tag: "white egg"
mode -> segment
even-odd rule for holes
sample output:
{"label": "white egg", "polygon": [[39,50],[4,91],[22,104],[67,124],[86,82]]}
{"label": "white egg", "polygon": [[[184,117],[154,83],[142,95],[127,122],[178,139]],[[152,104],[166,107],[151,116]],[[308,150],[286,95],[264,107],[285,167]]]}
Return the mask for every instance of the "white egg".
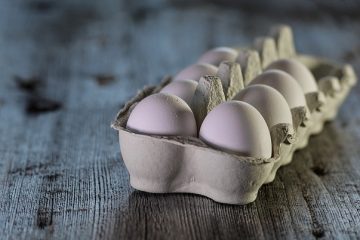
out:
{"label": "white egg", "polygon": [[140,101],[131,112],[126,127],[133,132],[156,135],[173,136],[197,136],[197,128],[195,119],[192,111],[185,101],[174,95],[159,93],[148,96]]}
{"label": "white egg", "polygon": [[245,156],[259,158],[270,158],[272,153],[272,147],[270,135],[268,128],[264,119],[258,111],[248,103],[237,101],[229,101],[221,104],[214,108],[205,118],[201,126],[199,135],[202,140],[214,148]]}
{"label": "white egg", "polygon": [[185,101],[189,106],[191,102],[191,100],[195,92],[198,82],[197,82],[193,80],[183,80],[181,81],[174,81],[165,86],[160,92],[162,93],[166,93],[175,95],[179,97]]}
{"label": "white egg", "polygon": [[256,108],[260,113],[266,122],[269,129],[278,124],[284,123],[292,125],[292,115],[289,107],[285,99],[278,91],[271,87],[264,85],[252,85],[254,86],[249,86],[239,92],[234,98],[234,100],[244,101]]}
{"label": "white egg", "polygon": [[198,61],[198,63],[206,63],[211,64],[217,66],[219,66],[221,62],[226,61],[234,62],[236,59],[238,55],[238,52],[234,49],[227,47],[219,47],[208,51],[201,56]]}
{"label": "white egg", "polygon": [[267,68],[267,70],[272,69],[278,69],[286,72],[292,76],[299,84],[301,86],[304,93],[305,94],[318,91],[318,87],[315,79],[313,75],[310,71],[305,65],[298,61],[293,59],[281,59],[271,63]]}
{"label": "white egg", "polygon": [[290,108],[290,109],[298,107],[306,107],[306,102],[305,97],[301,87],[297,81],[293,77],[287,73],[283,71],[274,69],[275,70],[268,70],[259,75],[254,79],[250,83],[250,85],[260,84],[269,86],[275,89],[282,94],[282,95],[286,100]]}
{"label": "white egg", "polygon": [[174,81],[183,80],[187,79],[196,81],[198,82],[202,76],[209,75],[216,75],[218,69],[217,67],[210,64],[202,63],[199,63],[191,65],[190,66],[186,68],[181,71],[174,77]]}

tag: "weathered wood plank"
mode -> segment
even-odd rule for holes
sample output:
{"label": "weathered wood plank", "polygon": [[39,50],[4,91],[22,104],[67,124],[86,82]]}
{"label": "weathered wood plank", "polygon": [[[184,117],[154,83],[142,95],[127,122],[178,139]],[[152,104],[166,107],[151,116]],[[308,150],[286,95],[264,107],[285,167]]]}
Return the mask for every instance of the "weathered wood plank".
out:
{"label": "weathered wood plank", "polygon": [[[0,239],[77,239],[139,239],[143,238],[178,239],[229,239],[233,238],[252,239],[278,238],[287,239],[339,238],[348,239],[360,239],[360,127],[360,86],[355,88],[343,106],[336,120],[326,126],[321,134],[312,138],[309,147],[296,153],[293,162],[280,170],[274,182],[261,188],[257,201],[245,206],[222,205],[203,197],[187,194],[156,195],[135,191],[129,186],[128,175],[120,156],[116,133],[109,126],[119,107],[143,85],[157,83],[164,74],[174,73],[194,61],[208,48],[220,45],[248,45],[254,37],[264,35],[274,23],[285,22],[294,26],[297,46],[301,51],[352,62],[359,74],[360,60],[358,37],[360,33],[359,19],[351,19],[343,15],[338,18],[322,11],[316,18],[303,19],[302,15],[270,14],[261,11],[254,17],[251,11],[225,8],[200,1],[195,4],[159,4],[152,0],[143,4],[114,1],[91,1],[31,2],[16,0],[1,3],[0,16]],[[29,106],[30,98],[39,103],[39,96],[60,103],[58,108]],[[37,79],[41,82],[32,87],[20,87],[14,79],[15,75],[23,81]]]}

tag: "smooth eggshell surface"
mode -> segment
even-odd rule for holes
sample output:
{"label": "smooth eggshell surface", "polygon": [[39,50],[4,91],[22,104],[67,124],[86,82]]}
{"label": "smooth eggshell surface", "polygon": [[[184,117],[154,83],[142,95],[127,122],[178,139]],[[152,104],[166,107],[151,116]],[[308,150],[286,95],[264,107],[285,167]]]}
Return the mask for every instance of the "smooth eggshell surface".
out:
{"label": "smooth eggshell surface", "polygon": [[310,71],[305,65],[298,61],[293,59],[281,59],[271,63],[267,68],[267,70],[272,69],[278,69],[286,72],[292,76],[300,85],[305,95],[306,94],[312,92],[316,92],[318,91],[318,87],[315,79],[313,75]]}
{"label": "smooth eggshell surface", "polygon": [[290,108],[291,109],[297,107],[306,107],[306,102],[305,97],[301,87],[297,81],[293,77],[287,73],[283,71],[274,69],[275,70],[268,70],[259,75],[254,79],[250,83],[250,85],[260,84],[269,86],[275,89],[280,92],[287,102]]}
{"label": "smooth eggshell surface", "polygon": [[163,88],[160,92],[162,93],[166,93],[175,95],[179,97],[185,101],[189,106],[191,102],[191,100],[195,92],[198,82],[197,82],[193,80],[183,80],[181,81],[175,81],[171,82]]}
{"label": "smooth eggshell surface", "polygon": [[198,82],[202,76],[209,75],[216,75],[218,69],[217,67],[210,64],[202,63],[198,63],[189,66],[181,71],[174,77],[174,81],[183,80],[185,79],[197,81]]}
{"label": "smooth eggshell surface", "polygon": [[148,96],[140,101],[131,112],[126,127],[133,132],[156,135],[173,136],[197,136],[197,128],[195,119],[192,111],[185,101],[174,95],[159,93]]}
{"label": "smooth eggshell surface", "polygon": [[264,85],[252,85],[254,86],[249,86],[239,92],[233,99],[236,100],[247,102],[258,110],[266,122],[270,130],[274,126],[281,123],[293,124],[292,121],[292,117],[290,109],[285,99],[278,91],[271,87]]}
{"label": "smooth eggshell surface", "polygon": [[227,47],[219,47],[208,51],[199,58],[198,63],[206,63],[211,64],[217,66],[219,66],[221,62],[225,61],[229,61],[234,62],[236,59],[238,55],[238,52],[234,49]]}
{"label": "smooth eggshell surface", "polygon": [[221,104],[214,108],[205,118],[201,126],[199,135],[202,140],[214,148],[238,154],[244,156],[267,159],[271,157],[272,149],[270,134],[265,121],[259,112],[249,104],[241,101],[229,101]]}

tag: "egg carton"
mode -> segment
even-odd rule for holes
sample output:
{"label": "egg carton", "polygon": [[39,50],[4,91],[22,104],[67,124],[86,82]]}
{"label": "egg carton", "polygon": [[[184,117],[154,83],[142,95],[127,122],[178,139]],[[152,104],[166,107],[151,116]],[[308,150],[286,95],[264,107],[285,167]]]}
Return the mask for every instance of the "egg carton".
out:
{"label": "egg carton", "polygon": [[[333,119],[336,115],[340,106],[357,80],[356,76],[351,66],[346,64],[340,64],[324,59],[312,56],[299,54],[295,52],[291,28],[284,25],[273,28],[269,36],[256,39],[252,48],[238,48],[239,53],[240,71],[235,69],[237,65],[230,63],[220,65],[221,78],[227,79],[229,87],[224,89],[224,95],[227,99],[234,95],[233,82],[237,82],[237,85],[248,85],[254,77],[261,73],[263,68],[274,60],[281,58],[294,58],[305,64],[311,71],[316,79],[319,91],[306,94],[307,107],[298,107],[291,110],[295,134],[290,134],[285,126],[275,126],[270,129],[273,151],[272,158],[264,159],[241,156],[212,148],[198,138],[192,137],[170,136],[158,136],[135,133],[126,128],[126,124],[131,112],[138,102],[150,95],[158,92],[171,81],[171,77],[167,77],[157,86],[145,87],[121,109],[111,126],[118,131],[122,157],[130,175],[130,183],[133,188],[146,192],[157,193],[192,193],[202,195],[221,203],[232,204],[247,204],[255,200],[259,189],[262,185],[273,181],[279,167],[289,164],[295,151],[307,146],[310,135],[318,133],[322,130],[324,122]],[[199,113],[194,115],[199,118]],[[241,78],[241,82],[235,80]]]}

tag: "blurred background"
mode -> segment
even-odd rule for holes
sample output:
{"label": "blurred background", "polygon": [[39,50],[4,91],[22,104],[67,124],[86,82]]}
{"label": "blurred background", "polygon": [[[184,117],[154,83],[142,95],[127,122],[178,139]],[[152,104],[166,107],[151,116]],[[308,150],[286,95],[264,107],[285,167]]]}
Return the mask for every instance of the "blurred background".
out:
{"label": "blurred background", "polygon": [[[249,45],[255,37],[267,34],[270,27],[279,23],[290,24],[294,29],[296,44],[298,51],[333,58],[340,61],[355,62],[360,51],[360,44],[357,40],[360,35],[360,1],[320,0],[312,1],[301,0],[289,1],[283,0],[267,1],[197,0],[193,1],[165,0],[132,1],[110,0],[65,0],[61,1],[49,0],[16,0],[8,1],[2,0],[0,10],[0,70],[3,81],[7,81],[9,85],[14,85],[13,76],[27,79],[35,76],[48,83],[47,88],[56,90],[49,93],[53,98],[68,101],[72,100],[63,98],[64,87],[71,90],[77,87],[83,91],[76,100],[79,106],[98,104],[103,106],[117,102],[132,96],[137,89],[148,83],[157,83],[162,76],[174,73],[193,62],[207,49],[218,46],[240,46]],[[112,84],[111,88],[95,90],[99,85]],[[120,88],[128,90],[120,93],[126,96],[117,96]],[[0,92],[3,96],[7,90],[2,88]],[[50,78],[58,78],[54,82]],[[114,97],[106,97],[110,94]]]}

